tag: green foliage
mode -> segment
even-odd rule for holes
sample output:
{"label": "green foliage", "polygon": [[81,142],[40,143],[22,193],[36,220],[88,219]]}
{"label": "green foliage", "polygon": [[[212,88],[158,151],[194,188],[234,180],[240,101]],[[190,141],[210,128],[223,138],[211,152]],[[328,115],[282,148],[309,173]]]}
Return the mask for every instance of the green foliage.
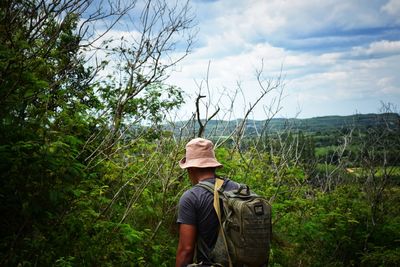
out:
{"label": "green foliage", "polygon": [[[140,155],[151,155],[154,146],[149,145],[153,138],[162,135],[159,130],[149,130],[142,141],[132,145],[132,151],[125,151],[134,164],[124,172],[120,170],[121,155],[117,154],[113,160],[105,161],[105,157],[93,157],[107,135],[108,126],[98,115],[105,105],[98,100],[99,84],[92,82],[92,69],[84,66],[84,60],[81,54],[80,37],[76,33],[78,17],[71,13],[66,13],[58,18],[55,13],[58,7],[41,13],[40,9],[51,2],[38,5],[22,1],[8,1],[0,5],[0,168],[2,178],[0,183],[1,219],[0,266],[137,266],[153,263],[160,266],[175,252],[174,238],[165,238],[170,229],[162,224],[157,235],[152,235],[162,213],[166,222],[171,225],[173,214],[156,207],[160,200],[167,209],[173,201],[166,198],[166,192],[152,196],[153,189],[157,193],[162,185],[156,181],[139,188],[139,179],[147,179],[148,175],[144,166],[146,158]],[[157,124],[164,118],[164,114],[183,102],[180,89],[161,84],[146,88],[143,98],[134,99],[138,105],[138,109],[126,110],[133,115]],[[120,198],[112,200],[116,192],[133,174],[138,177],[128,183],[128,190],[123,192],[125,197],[134,194],[145,204],[135,208],[134,214],[143,215],[143,219],[136,222],[128,218],[129,223],[120,222],[127,204]],[[123,139],[117,146],[124,147]],[[151,206],[158,208],[151,213]]]}
{"label": "green foliage", "polygon": [[[400,226],[398,223],[400,211],[395,203],[400,195],[396,180],[398,167],[388,166],[378,168],[374,167],[373,177],[376,187],[386,180],[388,186],[372,189],[368,182],[370,171],[359,168],[352,169],[351,173],[329,161],[331,163],[310,163],[313,167],[311,176],[307,164],[287,164],[277,173],[272,167],[279,165],[280,158],[272,158],[266,153],[258,153],[256,157],[250,149],[240,153],[234,152],[227,148],[220,148],[215,154],[224,165],[221,174],[233,177],[238,181],[248,183],[257,193],[273,198],[274,231],[273,246],[271,252],[271,266],[393,266],[399,264],[398,251]],[[328,191],[321,190],[324,183],[328,183],[330,179],[337,181]],[[320,184],[315,183],[314,175],[328,180],[320,180]],[[382,189],[380,197],[378,188]],[[357,154],[357,146],[353,151]]]}

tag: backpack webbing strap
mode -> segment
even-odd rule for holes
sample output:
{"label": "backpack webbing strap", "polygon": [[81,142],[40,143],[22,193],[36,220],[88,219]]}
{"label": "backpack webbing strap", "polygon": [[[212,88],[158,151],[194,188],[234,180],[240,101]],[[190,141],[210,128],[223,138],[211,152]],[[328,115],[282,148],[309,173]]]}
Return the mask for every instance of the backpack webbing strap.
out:
{"label": "backpack webbing strap", "polygon": [[214,193],[214,203],[213,203],[219,222],[220,226],[220,230],[222,233],[226,249],[230,267],[233,267],[232,262],[230,257],[229,252],[228,246],[225,234],[225,231],[223,230],[222,223],[222,219],[220,207],[219,196],[219,191],[222,186],[224,182],[225,181],[219,178],[216,178],[215,180]]}

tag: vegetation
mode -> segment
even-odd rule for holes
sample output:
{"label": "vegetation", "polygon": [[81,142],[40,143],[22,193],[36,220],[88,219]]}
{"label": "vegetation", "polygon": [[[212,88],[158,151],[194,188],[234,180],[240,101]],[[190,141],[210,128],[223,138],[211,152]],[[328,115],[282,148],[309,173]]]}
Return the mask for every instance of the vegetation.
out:
{"label": "vegetation", "polygon": [[[200,135],[214,140],[218,159],[225,165],[220,174],[248,184],[254,191],[269,198],[273,206],[274,239],[271,254],[271,266],[395,266],[400,264],[400,160],[400,118],[391,105],[383,105],[382,113],[347,117],[318,118],[303,121],[287,120],[277,126],[272,118],[279,108],[270,108],[270,118],[256,125],[248,117],[257,102],[249,106],[241,121],[212,120],[221,109],[209,113],[210,104],[201,105],[204,96],[198,94],[193,118],[185,122],[166,122],[166,114],[183,104],[182,90],[164,82],[169,70],[179,59],[172,60],[167,54],[175,48],[184,46],[176,43],[185,37],[184,56],[190,51],[193,21],[186,3],[171,6],[165,1],[143,1],[124,6],[122,2],[109,1],[110,6],[94,6],[95,1],[24,1],[8,0],[0,3],[0,226],[0,266],[174,266],[177,242],[176,207],[180,195],[191,185],[177,163],[189,138]],[[139,34],[128,40],[115,40],[106,38],[110,28],[94,31],[96,22],[111,18],[114,26],[132,9],[137,16],[129,22]],[[272,91],[280,88],[280,79],[264,81],[261,69],[256,76],[261,92],[260,99]],[[116,75],[104,78],[101,73],[106,68],[114,69]],[[93,59],[102,52],[106,57]]]}

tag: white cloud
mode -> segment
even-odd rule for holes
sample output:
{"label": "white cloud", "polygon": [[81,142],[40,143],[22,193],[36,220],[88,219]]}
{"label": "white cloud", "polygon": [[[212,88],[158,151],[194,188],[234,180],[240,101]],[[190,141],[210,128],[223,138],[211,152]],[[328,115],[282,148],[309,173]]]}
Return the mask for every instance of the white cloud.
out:
{"label": "white cloud", "polygon": [[[320,55],[311,53],[296,53],[266,44],[257,44],[241,54],[219,58],[211,61],[210,76],[210,84],[215,96],[225,89],[234,90],[237,80],[242,80],[242,87],[247,99],[247,103],[255,99],[259,92],[259,88],[254,83],[254,69],[260,66],[260,59],[264,57],[264,69],[266,76],[277,77],[283,63],[283,73],[286,77],[284,93],[286,97],[283,103],[283,114],[290,117],[295,115],[299,106],[305,107],[304,113],[299,115],[306,117],[321,115],[354,113],[356,110],[361,111],[375,112],[380,100],[389,99],[393,102],[400,101],[400,79],[397,73],[400,68],[400,55],[397,51],[399,43],[383,41],[373,43],[365,48],[357,48],[357,53],[368,54],[386,53],[386,57],[354,58],[354,51],[344,52],[333,52]],[[189,56],[184,62],[181,73],[174,75],[174,82],[182,86],[189,94],[194,95],[196,88],[193,78],[199,81],[206,76],[208,60],[198,57],[194,60]],[[265,115],[261,105],[254,114],[260,119]],[[340,112],[333,107],[347,103],[347,110],[343,106]],[[243,107],[238,108],[236,113],[239,118]],[[317,109],[307,111],[307,107],[318,107]],[[369,107],[363,106],[368,102]],[[373,102],[377,106],[370,106]],[[263,105],[269,105],[266,101]],[[192,102],[189,107],[193,108]]]}
{"label": "white cloud", "polygon": [[377,85],[381,92],[387,94],[400,94],[400,87],[398,86],[394,86],[395,82],[394,83],[395,78],[392,76],[388,77],[384,77],[380,79],[377,81]]}
{"label": "white cloud", "polygon": [[[366,3],[362,0],[343,1],[329,0],[288,1],[276,0],[265,1],[259,0],[243,1],[221,0],[217,4],[209,5],[207,10],[212,14],[217,14],[217,17],[211,17],[206,23],[207,31],[214,32],[237,32],[241,35],[248,38],[260,36],[268,36],[271,38],[278,36],[285,36],[290,37],[307,35],[314,32],[326,33],[326,30],[336,28],[347,30],[358,28],[377,27],[385,26],[394,19],[392,16],[383,16],[379,11],[381,2]],[[389,6],[383,10],[390,10],[391,15],[399,14],[396,10],[399,1],[392,1],[385,6]]]}
{"label": "white cloud", "polygon": [[354,47],[351,54],[354,56],[384,56],[396,54],[400,54],[400,41],[394,41],[382,40],[380,41],[374,42],[368,45],[368,47]]}
{"label": "white cloud", "polygon": [[391,41],[383,40],[381,41],[372,43],[369,47],[368,52],[369,53],[394,53],[399,54],[400,52],[400,41]]}
{"label": "white cloud", "polygon": [[395,16],[399,16],[400,12],[400,1],[398,0],[390,0],[380,9],[388,14]]}

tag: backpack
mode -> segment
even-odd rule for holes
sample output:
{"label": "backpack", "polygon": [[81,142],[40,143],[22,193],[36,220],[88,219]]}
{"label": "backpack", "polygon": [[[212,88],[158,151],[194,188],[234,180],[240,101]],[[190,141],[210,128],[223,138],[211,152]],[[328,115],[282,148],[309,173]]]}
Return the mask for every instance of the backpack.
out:
{"label": "backpack", "polygon": [[[214,208],[217,214],[220,224],[220,231],[215,245],[211,252],[211,257],[214,261],[222,264],[225,266],[260,266],[268,264],[270,246],[272,233],[271,214],[271,206],[266,199],[252,192],[247,185],[240,184],[238,189],[231,191],[224,191],[223,185],[224,181],[220,178],[216,178],[215,185],[205,181],[200,182],[198,186],[202,187],[214,194]],[[222,200],[223,213],[221,215],[220,200]]]}

